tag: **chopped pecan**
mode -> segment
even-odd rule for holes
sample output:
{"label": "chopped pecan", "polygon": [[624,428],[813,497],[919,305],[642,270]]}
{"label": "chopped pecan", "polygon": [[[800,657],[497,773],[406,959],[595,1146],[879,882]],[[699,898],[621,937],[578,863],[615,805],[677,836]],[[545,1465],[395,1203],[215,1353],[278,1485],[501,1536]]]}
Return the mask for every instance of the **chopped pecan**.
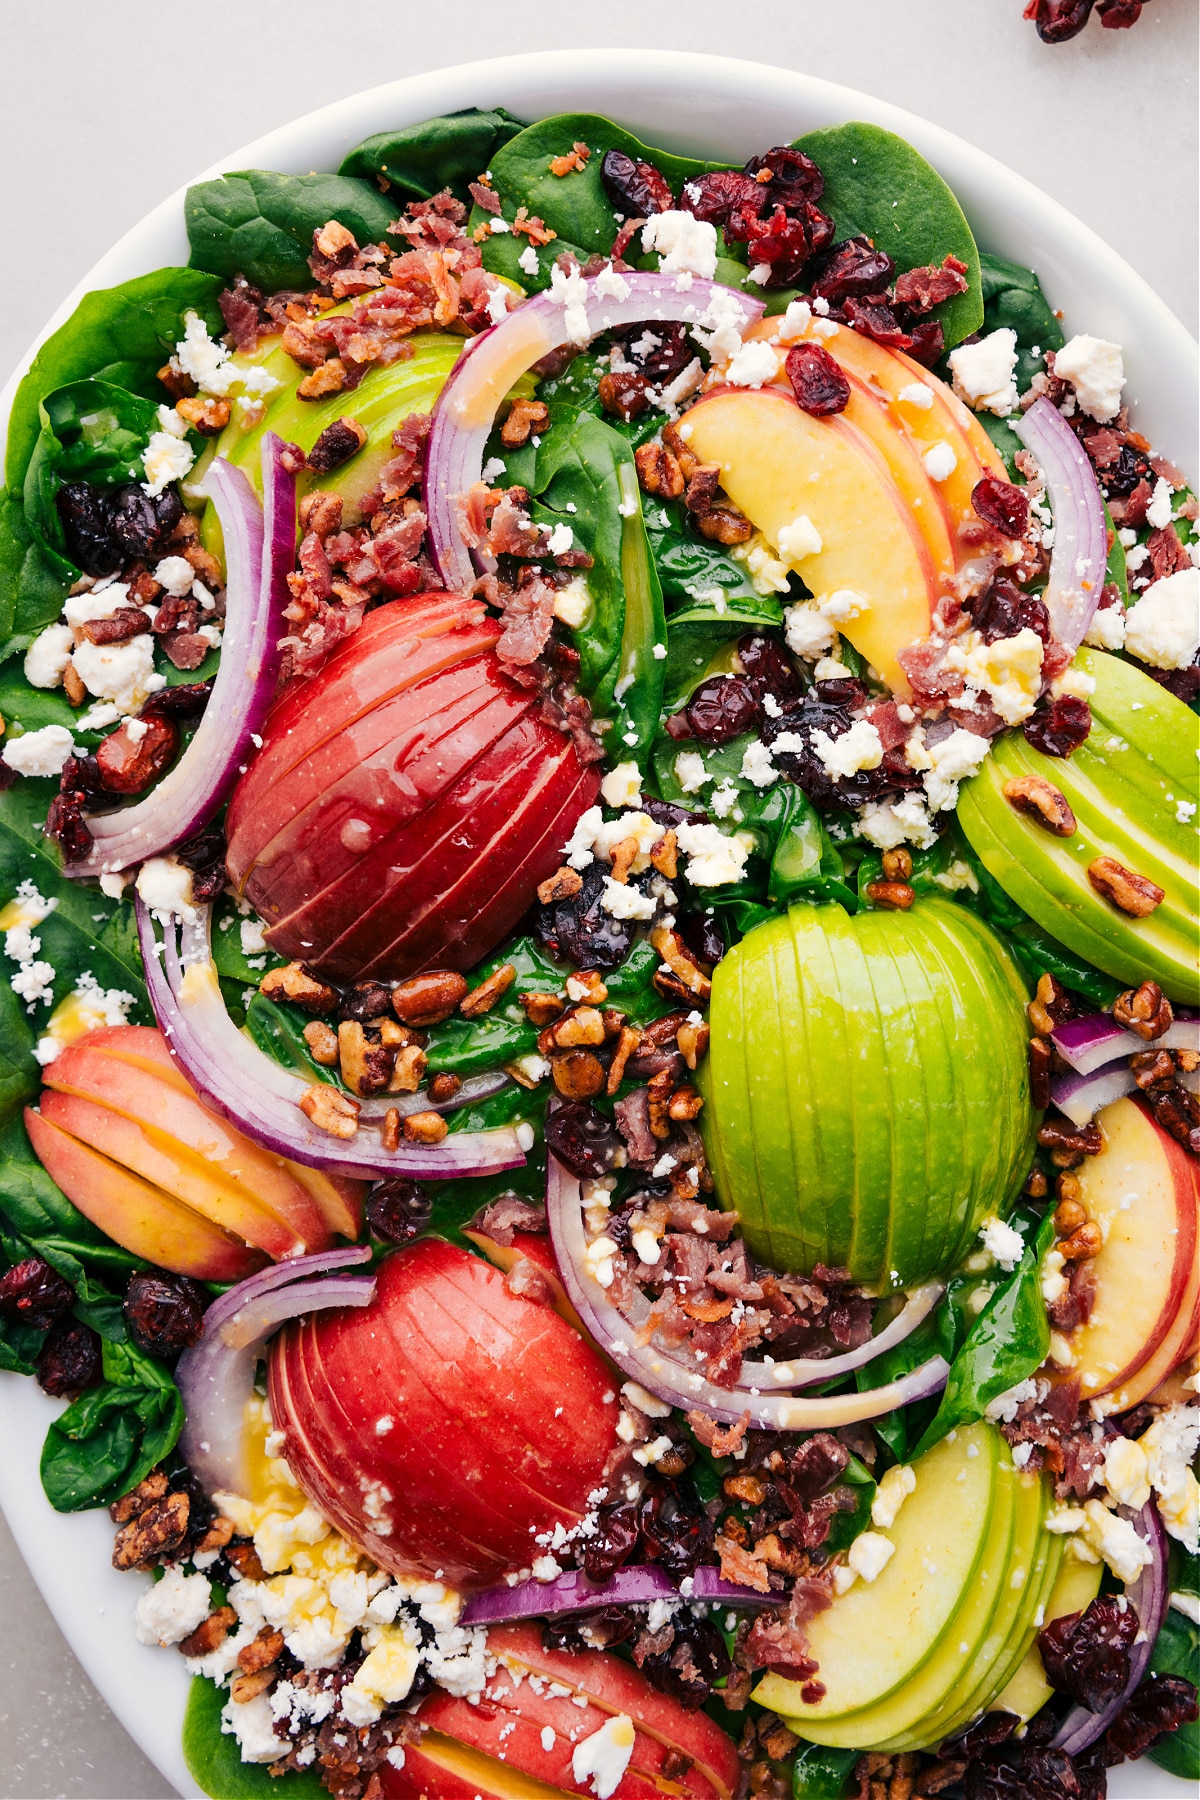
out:
{"label": "chopped pecan", "polygon": [[419,1088],[428,1062],[427,1053],[420,1045],[412,1044],[396,1051],[394,1066],[387,1084],[387,1092],[392,1093],[416,1092]]}
{"label": "chopped pecan", "polygon": [[284,999],[291,1001],[309,1012],[323,1016],[336,1008],[339,999],[335,990],[309,973],[301,963],[295,962],[267,972],[260,984],[260,992],[267,998],[275,1000]]}
{"label": "chopped pecan", "polygon": [[85,622],[80,628],[83,636],[88,642],[97,645],[106,645],[126,641],[147,631],[149,627],[147,616],[140,607],[119,607],[112,617]]}
{"label": "chopped pecan", "polygon": [[680,433],[677,425],[669,424],[663,428],[662,438],[664,444],[678,463],[683,475],[685,483],[690,481],[700,466],[699,460]]}
{"label": "chopped pecan", "polygon": [[711,982],[687,949],[678,933],[666,926],[658,926],[649,934],[652,946],[676,978],[686,987],[690,994],[706,1001],[711,993]]}
{"label": "chopped pecan", "polygon": [[431,1110],[409,1114],[402,1121],[403,1136],[410,1142],[427,1145],[439,1143],[445,1138],[448,1132],[447,1122],[440,1113]]}
{"label": "chopped pecan", "polygon": [[358,1102],[325,1082],[309,1085],[299,1101],[300,1108],[317,1128],[334,1137],[345,1140],[353,1138],[358,1128],[358,1116],[360,1109]]}
{"label": "chopped pecan", "polygon": [[635,372],[610,372],[602,376],[598,384],[598,396],[605,411],[627,422],[644,412],[649,404],[649,383],[645,375]]}
{"label": "chopped pecan", "polygon": [[235,1529],[233,1521],[223,1515],[217,1515],[195,1547],[195,1551],[202,1552],[224,1549],[234,1535]]}
{"label": "chopped pecan", "polygon": [[440,1105],[452,1099],[458,1092],[462,1085],[461,1077],[451,1072],[442,1072],[435,1075],[429,1083],[429,1095],[431,1100]]}
{"label": "chopped pecan", "polygon": [[542,433],[549,425],[549,409],[545,402],[519,397],[512,402],[507,419],[501,429],[501,442],[507,448],[517,448],[525,444],[533,433]]}
{"label": "chopped pecan", "polygon": [[314,1061],[323,1066],[331,1067],[337,1064],[339,1057],[339,1043],[337,1033],[327,1024],[319,1020],[312,1020],[303,1028],[303,1036]]}
{"label": "chopped pecan", "polygon": [[684,494],[685,481],[678,459],[665,445],[651,442],[637,447],[634,460],[640,484],[645,492],[662,498],[677,499]]}
{"label": "chopped pecan", "polygon": [[631,835],[615,843],[611,852],[611,879],[622,885],[626,885],[632,865],[638,854],[640,846],[636,836]]}
{"label": "chopped pecan", "polygon": [[630,1056],[637,1049],[639,1033],[629,1026],[622,1026],[609,1067],[606,1084],[606,1091],[609,1096],[615,1095],[624,1076],[626,1065]]}
{"label": "chopped pecan", "polygon": [[322,540],[337,533],[341,527],[343,504],[340,494],[316,490],[304,496],[299,502],[299,518],[301,534],[305,536],[311,534]]}
{"label": "chopped pecan", "polygon": [[1086,1220],[1058,1244],[1058,1248],[1066,1261],[1088,1260],[1097,1255],[1103,1244],[1103,1239],[1100,1227],[1092,1220]]}
{"label": "chopped pecan", "polygon": [[63,687],[69,703],[72,707],[79,707],[88,698],[88,691],[72,661],[68,660],[63,671]]}
{"label": "chopped pecan", "polygon": [[510,963],[506,963],[496,970],[461,1000],[459,1004],[459,1011],[464,1017],[471,1018],[483,1016],[494,1007],[516,978],[516,968]]}
{"label": "chopped pecan", "polygon": [[753,534],[754,528],[750,520],[730,507],[715,507],[705,513],[697,515],[697,523],[702,536],[726,546],[747,542]]}
{"label": "chopped pecan", "polygon": [[873,904],[885,910],[909,910],[915,902],[915,893],[913,888],[903,881],[877,880],[867,884],[865,892],[868,898]]}
{"label": "chopped pecan", "polygon": [[468,984],[461,974],[448,970],[423,973],[398,984],[392,991],[392,1005],[398,1019],[411,1026],[420,1027],[436,1024],[449,1017],[468,992]]}
{"label": "chopped pecan", "polygon": [[537,889],[537,898],[542,905],[550,905],[557,901],[573,898],[580,893],[583,883],[579,872],[565,865],[553,876],[542,882]]}
{"label": "chopped pecan", "polygon": [[240,1650],[237,1659],[238,1667],[245,1674],[253,1674],[266,1669],[276,1662],[284,1647],[283,1633],[265,1624],[251,1643]]}
{"label": "chopped pecan", "polygon": [[605,1041],[606,1035],[603,1015],[595,1007],[577,1006],[564,1013],[540,1033],[537,1046],[542,1055],[550,1055],[556,1051],[588,1046],[598,1046]]}
{"label": "chopped pecan", "polygon": [[550,993],[526,992],[519,995],[519,1001],[530,1023],[540,1028],[549,1024],[564,1012],[565,1004],[561,997]]}
{"label": "chopped pecan", "polygon": [[1087,870],[1088,880],[1095,891],[1128,916],[1140,918],[1149,916],[1161,903],[1166,893],[1147,878],[1126,868],[1112,857],[1103,856],[1093,860]]}
{"label": "chopped pecan", "polygon": [[330,473],[343,465],[361,449],[367,440],[367,432],[354,417],[343,417],[333,422],[322,431],[306,458],[306,465],[309,470],[322,474]]}
{"label": "chopped pecan", "polygon": [[706,515],[713,510],[721,473],[720,464],[698,464],[687,482],[685,501],[688,511],[695,515]]}
{"label": "chopped pecan", "polygon": [[906,847],[901,846],[884,851],[882,858],[883,877],[886,881],[906,883],[910,880],[913,867],[911,853]]}
{"label": "chopped pecan", "polygon": [[1035,774],[1012,778],[1004,783],[1003,796],[1015,810],[1034,817],[1051,833],[1064,838],[1073,835],[1076,829],[1076,818],[1065,796],[1052,783]]}
{"label": "chopped pecan", "polygon": [[[1060,1239],[1069,1238],[1079,1227],[1087,1222],[1088,1216],[1086,1210],[1075,1196],[1079,1191],[1078,1178],[1065,1172],[1056,1185],[1056,1190],[1061,1196],[1055,1210],[1054,1217],[1055,1230]],[[1073,1186],[1069,1189],[1065,1187],[1068,1182]]]}
{"label": "chopped pecan", "polygon": [[1034,999],[1027,1008],[1030,1024],[1039,1037],[1050,1037],[1056,1025],[1063,1023],[1075,1014],[1075,1005],[1067,991],[1054,976],[1046,971],[1039,979]]}
{"label": "chopped pecan", "polygon": [[1051,1159],[1056,1167],[1066,1169],[1077,1167],[1086,1157],[1097,1155],[1104,1144],[1099,1127],[1092,1124],[1077,1129],[1058,1115],[1045,1120],[1037,1132],[1038,1144],[1051,1152]]}
{"label": "chopped pecan", "polygon": [[401,1116],[397,1108],[390,1108],[385,1112],[380,1131],[381,1147],[389,1153],[398,1150],[401,1139]]}
{"label": "chopped pecan", "polygon": [[576,1003],[585,1002],[594,1006],[603,1006],[608,997],[608,989],[599,970],[593,969],[583,969],[573,972],[567,977],[566,986],[569,999]]}
{"label": "chopped pecan", "polygon": [[702,1020],[695,1022],[687,1018],[678,1027],[675,1035],[679,1049],[689,1070],[695,1070],[701,1057],[705,1054],[708,1046],[710,1031],[708,1024]]}
{"label": "chopped pecan", "polygon": [[652,986],[664,998],[677,1004],[693,1002],[696,997],[690,987],[675,975],[660,968],[652,977]]}
{"label": "chopped pecan", "polygon": [[214,1611],[188,1636],[179,1643],[178,1650],[188,1659],[199,1658],[209,1655],[223,1643],[231,1630],[237,1626],[237,1615],[232,1607],[225,1605]]}
{"label": "chopped pecan", "polygon": [[121,1497],[109,1507],[110,1517],[116,1524],[125,1524],[167,1493],[168,1479],[163,1471],[155,1470],[132,1491]]}
{"label": "chopped pecan", "polygon": [[1028,1056],[1031,1102],[1037,1110],[1045,1111],[1050,1104],[1050,1081],[1053,1068],[1054,1054],[1048,1038],[1034,1037],[1029,1041]]}
{"label": "chopped pecan", "polygon": [[664,1070],[651,1077],[647,1085],[649,1101],[649,1128],[655,1139],[664,1140],[671,1135],[671,1128],[669,1108],[673,1090],[673,1080],[670,1071]]}
{"label": "chopped pecan", "polygon": [[1157,983],[1147,979],[1137,989],[1125,990],[1113,1003],[1112,1016],[1115,1022],[1148,1042],[1161,1037],[1173,1023],[1174,1015],[1170,1001],[1166,999]]}
{"label": "chopped pecan", "polygon": [[156,373],[156,377],[166,389],[173,403],[177,403],[181,398],[190,397],[196,393],[196,383],[182,368],[174,354]]}
{"label": "chopped pecan", "polygon": [[678,872],[677,837],[674,829],[668,829],[651,850],[650,859],[652,866],[668,880],[674,880]]}
{"label": "chopped pecan", "polygon": [[1144,1090],[1176,1079],[1176,1065],[1171,1053],[1162,1050],[1137,1053],[1129,1061],[1138,1088]]}
{"label": "chopped pecan", "polygon": [[117,1532],[112,1557],[113,1568],[126,1570],[150,1565],[179,1546],[186,1536],[190,1509],[190,1499],[186,1491],[165,1495],[140,1512]]}
{"label": "chopped pecan", "polygon": [[555,1087],[559,1094],[565,1099],[591,1099],[605,1086],[605,1070],[598,1057],[588,1050],[576,1049],[555,1054],[551,1062],[551,1071]]}
{"label": "chopped pecan", "polygon": [[703,1098],[696,1089],[689,1084],[679,1087],[672,1096],[668,1108],[668,1115],[674,1122],[691,1121],[698,1117],[704,1105]]}
{"label": "chopped pecan", "polygon": [[373,1042],[367,1038],[363,1025],[358,1020],[343,1020],[338,1027],[339,1062],[342,1079],[353,1093],[364,1096],[382,1092],[388,1086],[393,1066],[392,1053],[382,1044]]}
{"label": "chopped pecan", "polygon": [[229,423],[231,413],[230,402],[226,399],[203,396],[181,398],[176,403],[176,410],[196,431],[205,436],[218,436]]}
{"label": "chopped pecan", "polygon": [[276,1678],[276,1673],[274,1667],[247,1674],[240,1674],[233,1679],[230,1686],[230,1693],[232,1701],[237,1704],[245,1704],[268,1690],[273,1684]]}
{"label": "chopped pecan", "polygon": [[250,1581],[262,1581],[267,1577],[254,1543],[247,1541],[231,1542],[227,1547],[225,1553],[227,1560],[242,1579]]}

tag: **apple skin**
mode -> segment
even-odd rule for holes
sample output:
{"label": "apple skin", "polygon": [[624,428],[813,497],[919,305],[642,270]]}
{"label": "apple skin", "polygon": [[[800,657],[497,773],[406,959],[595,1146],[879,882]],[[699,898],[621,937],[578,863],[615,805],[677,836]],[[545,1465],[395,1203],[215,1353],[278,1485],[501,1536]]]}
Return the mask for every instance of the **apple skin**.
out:
{"label": "apple skin", "polygon": [[273,1418],[287,1436],[287,1459],[303,1489],[348,1538],[396,1573],[435,1575],[458,1587],[484,1585],[529,1564],[538,1551],[533,1540],[560,1521],[569,1528],[583,1516],[616,1447],[616,1386],[600,1357],[549,1306],[511,1295],[500,1272],[464,1250],[434,1238],[384,1258],[374,1301],[366,1308],[316,1314],[284,1330],[271,1348],[270,1387]]}
{"label": "apple skin", "polygon": [[268,922],[271,947],[337,981],[401,978],[430,967],[470,968],[512,929],[561,859],[562,846],[599,791],[600,769],[581,762],[573,741],[542,718],[540,692],[515,682],[493,651],[502,627],[478,602],[451,595],[423,595],[377,608],[312,681],[292,683],[267,720],[263,746],[236,790],[227,816],[230,877]]}
{"label": "apple skin", "polygon": [[[612,1800],[654,1800],[665,1791],[689,1800],[730,1800],[739,1780],[739,1764],[733,1741],[704,1712],[690,1712],[656,1689],[632,1666],[602,1651],[544,1651],[539,1625],[519,1625],[493,1629],[488,1636],[488,1649],[504,1666],[488,1685],[487,1706],[474,1706],[443,1691],[430,1696],[420,1707],[419,1720],[431,1732],[498,1759],[496,1794],[523,1795],[522,1774],[558,1793],[590,1794],[590,1783],[577,1783],[570,1768],[573,1748],[619,1713],[632,1719],[637,1733],[630,1764]],[[458,1790],[440,1784],[445,1777],[434,1742],[429,1759],[407,1752],[403,1769],[380,1769],[385,1793],[395,1800],[416,1800],[421,1793],[448,1795]],[[692,1764],[682,1775],[663,1777],[662,1764],[669,1749],[680,1752]],[[555,1734],[553,1747],[545,1750],[540,1735],[548,1725]],[[439,1770],[439,1785],[428,1785],[426,1761]],[[526,1672],[543,1677],[538,1694],[523,1677]],[[504,1770],[517,1774],[517,1786],[504,1785]],[[556,1685],[571,1691],[553,1695],[547,1690]],[[582,1708],[573,1696],[588,1699]]]}
{"label": "apple skin", "polygon": [[999,1212],[1019,1190],[1032,1159],[1036,1121],[1028,1091],[1024,983],[1002,944],[973,913],[941,898],[922,900],[908,913],[862,912],[851,919],[838,905],[801,906],[752,930],[715,968],[710,1013],[711,1047],[698,1079],[707,1102],[700,1120],[720,1204],[739,1213],[750,1250],[771,1266],[808,1274],[817,1263],[850,1269],[853,1280],[877,1288],[908,1286],[956,1267],[987,1212]]}
{"label": "apple skin", "polygon": [[[1094,720],[1088,739],[1067,759],[1042,756],[1018,731],[998,739],[980,771],[962,786],[957,818],[969,842],[1000,886],[1044,929],[1077,954],[1123,983],[1155,979],[1171,1000],[1200,1005],[1200,919],[1197,912],[1196,828],[1177,819],[1175,801],[1195,788],[1200,726],[1195,713],[1134,665],[1099,651],[1082,649],[1075,663],[1097,683],[1090,704]],[[1099,895],[1087,880],[1087,866],[1102,854],[1150,879],[1166,892],[1164,901],[1144,919],[1127,916]],[[1063,793],[1076,816],[1077,830],[1067,838],[1054,836],[1003,799],[1005,782],[1026,775],[1038,775]]]}

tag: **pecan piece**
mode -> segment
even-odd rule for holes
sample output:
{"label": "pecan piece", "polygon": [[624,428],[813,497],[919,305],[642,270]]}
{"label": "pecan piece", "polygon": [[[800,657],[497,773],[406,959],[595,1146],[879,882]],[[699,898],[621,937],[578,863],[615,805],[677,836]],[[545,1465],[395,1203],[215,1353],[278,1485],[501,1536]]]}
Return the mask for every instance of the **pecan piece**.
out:
{"label": "pecan piece", "polygon": [[670,1119],[677,1122],[694,1120],[703,1108],[703,1098],[695,1088],[690,1085],[685,1085],[678,1088],[670,1100],[668,1107],[668,1115]]}
{"label": "pecan piece", "polygon": [[446,1103],[457,1094],[462,1085],[461,1077],[451,1072],[442,1072],[435,1075],[429,1083],[429,1095],[431,1100],[440,1105]]}
{"label": "pecan piece", "polygon": [[112,1557],[113,1568],[125,1570],[151,1565],[157,1559],[178,1548],[186,1536],[191,1500],[186,1492],[167,1494],[142,1511],[117,1532]]}
{"label": "pecan piece", "polygon": [[1097,1255],[1103,1244],[1102,1234],[1099,1226],[1089,1219],[1077,1226],[1075,1230],[1058,1244],[1058,1248],[1066,1261],[1087,1260]]}
{"label": "pecan piece", "polygon": [[1170,1001],[1166,999],[1157,983],[1147,980],[1136,989],[1127,990],[1117,997],[1112,1009],[1112,1016],[1115,1022],[1148,1042],[1161,1037],[1173,1023],[1174,1015]]}
{"label": "pecan piece", "polygon": [[1045,1111],[1050,1105],[1050,1084],[1054,1055],[1050,1042],[1044,1037],[1034,1037],[1029,1041],[1028,1060],[1031,1096],[1031,1102],[1035,1109]]}
{"label": "pecan piece", "polygon": [[386,1046],[368,1039],[362,1024],[356,1020],[342,1020],[337,1029],[340,1071],[344,1083],[355,1094],[364,1096],[382,1092],[387,1088],[393,1072],[393,1056]]}
{"label": "pecan piece", "polygon": [[906,847],[902,846],[884,851],[882,858],[883,878],[890,883],[908,883],[911,877],[913,867],[911,853]]}
{"label": "pecan piece", "polygon": [[233,1608],[227,1605],[219,1608],[208,1616],[190,1635],[182,1640],[178,1646],[180,1653],[189,1659],[204,1657],[210,1654],[220,1646],[237,1623],[237,1616]]}
{"label": "pecan piece", "polygon": [[380,1131],[380,1139],[382,1148],[389,1153],[398,1150],[401,1139],[401,1117],[397,1108],[390,1108],[385,1112]]}
{"label": "pecan piece", "polygon": [[406,1116],[402,1122],[403,1135],[411,1143],[431,1145],[442,1141],[448,1133],[448,1124],[440,1113],[431,1110],[413,1113]]}
{"label": "pecan piece", "polygon": [[647,1085],[649,1125],[650,1130],[655,1139],[664,1140],[671,1135],[671,1126],[669,1107],[674,1085],[672,1075],[668,1069],[653,1075]]}
{"label": "pecan piece", "polygon": [[419,1089],[428,1061],[427,1053],[421,1046],[414,1044],[402,1048],[396,1053],[394,1067],[386,1087],[389,1093],[415,1092]]}
{"label": "pecan piece", "polygon": [[538,1041],[538,1049],[542,1055],[549,1055],[557,1051],[588,1046],[597,1046],[605,1042],[606,1035],[603,1015],[593,1007],[579,1006],[571,1009],[541,1032]]}
{"label": "pecan piece", "polygon": [[336,420],[322,431],[306,458],[306,468],[319,474],[330,473],[343,465],[361,449],[367,440],[367,432],[355,418],[347,416]]}
{"label": "pecan piece", "polygon": [[306,400],[314,400],[322,398],[329,394],[340,392],[346,387],[348,372],[341,358],[335,356],[323,362],[299,383],[296,390],[297,397]]}
{"label": "pecan piece", "polygon": [[694,1022],[688,1019],[679,1025],[676,1034],[676,1041],[679,1049],[689,1070],[695,1071],[699,1060],[705,1053],[708,1046],[710,1031],[708,1024],[702,1021]]}
{"label": "pecan piece", "polygon": [[461,1000],[459,1010],[464,1017],[471,1018],[482,1016],[492,1009],[515,980],[516,972],[514,965],[507,963],[496,970]]}
{"label": "pecan piece", "polygon": [[555,875],[542,882],[537,889],[537,898],[542,905],[549,905],[560,900],[573,898],[580,893],[583,883],[579,872],[565,865],[559,869]]}
{"label": "pecan piece", "polygon": [[750,520],[730,507],[714,507],[709,511],[696,515],[698,527],[704,538],[729,546],[747,542],[753,534],[754,528]]}
{"label": "pecan piece", "polygon": [[519,1001],[530,1023],[539,1028],[544,1027],[560,1016],[564,1009],[564,1002],[558,995],[538,992],[526,992],[519,995]]}
{"label": "pecan piece", "polygon": [[337,1033],[327,1024],[319,1020],[312,1020],[304,1027],[303,1036],[313,1058],[319,1065],[330,1067],[337,1065],[339,1057],[339,1045]]}
{"label": "pecan piece", "polygon": [[317,1128],[334,1137],[345,1140],[353,1138],[358,1128],[359,1103],[326,1083],[322,1082],[308,1086],[299,1102],[300,1108]]}
{"label": "pecan piece", "polygon": [[81,706],[89,694],[72,661],[68,660],[63,671],[63,685],[69,704],[73,707]]}
{"label": "pecan piece", "polygon": [[276,1678],[276,1671],[273,1667],[247,1674],[240,1674],[231,1681],[230,1694],[234,1703],[244,1704],[264,1693],[272,1686]]}
{"label": "pecan piece", "polygon": [[1052,975],[1046,971],[1039,979],[1034,999],[1026,1009],[1032,1029],[1041,1037],[1049,1037],[1056,1026],[1061,1024],[1075,1015],[1076,1007],[1065,987]]}
{"label": "pecan piece", "polygon": [[1171,1054],[1165,1050],[1139,1052],[1131,1057],[1130,1064],[1138,1088],[1144,1090],[1176,1080],[1176,1064]]}
{"label": "pecan piece", "polygon": [[267,998],[275,1000],[286,999],[317,1015],[325,1015],[336,1008],[339,999],[335,990],[309,973],[301,963],[293,962],[283,967],[268,971],[260,983],[260,992]]}
{"label": "pecan piece", "polygon": [[551,1063],[551,1071],[556,1090],[565,1099],[592,1099],[605,1085],[605,1070],[598,1057],[588,1050],[578,1049],[555,1054]]}
{"label": "pecan piece", "polygon": [[167,1493],[168,1481],[164,1472],[156,1469],[133,1490],[115,1501],[109,1509],[111,1519],[118,1524],[125,1524]]}
{"label": "pecan piece", "polygon": [[684,494],[685,480],[677,457],[663,444],[648,443],[637,447],[634,459],[640,485],[646,493],[663,498],[676,499]]}
{"label": "pecan piece", "polygon": [[880,909],[897,911],[910,909],[915,902],[915,890],[903,881],[879,880],[868,883],[865,890],[868,899]]}
{"label": "pecan piece", "polygon": [[253,1674],[268,1668],[276,1662],[284,1647],[284,1638],[281,1632],[265,1624],[250,1644],[245,1646],[238,1652],[237,1665],[244,1674]]}
{"label": "pecan piece", "polygon": [[200,434],[206,436],[218,436],[229,423],[231,412],[229,400],[207,396],[183,397],[176,402],[175,410]]}
{"label": "pecan piece", "polygon": [[1037,774],[1018,777],[1006,781],[1002,790],[1005,799],[1015,810],[1033,817],[1054,835],[1065,838],[1074,834],[1077,824],[1075,816],[1064,795],[1050,782]]}
{"label": "pecan piece", "polygon": [[1099,1127],[1093,1124],[1076,1129],[1060,1116],[1045,1119],[1038,1131],[1037,1140],[1040,1146],[1050,1151],[1053,1164],[1062,1170],[1077,1167],[1086,1157],[1097,1155],[1104,1144]]}
{"label": "pecan piece", "polygon": [[1088,879],[1094,890],[1128,916],[1138,918],[1147,917],[1159,906],[1165,897],[1165,892],[1147,878],[1126,868],[1112,857],[1103,856],[1093,860],[1087,870]]}
{"label": "pecan piece", "polygon": [[678,871],[677,838],[674,829],[668,829],[650,851],[650,861],[652,866],[669,881],[676,879]]}
{"label": "pecan piece", "polygon": [[416,1027],[437,1024],[448,1018],[467,994],[468,984],[462,975],[454,971],[432,971],[418,975],[398,984],[392,991],[392,1007],[401,1023]]}
{"label": "pecan piece", "polygon": [[525,444],[533,433],[540,433],[546,429],[549,423],[549,409],[545,402],[518,397],[513,402],[501,431],[501,442],[507,448],[517,448]]}
{"label": "pecan piece", "polygon": [[651,932],[650,939],[652,946],[677,980],[693,995],[706,1002],[711,994],[711,982],[688,951],[678,933],[665,926],[658,926]]}
{"label": "pecan piece", "polygon": [[622,1026],[609,1067],[605,1090],[609,1096],[615,1095],[625,1072],[625,1068],[630,1056],[637,1048],[639,1035],[637,1031],[627,1026]]}
{"label": "pecan piece", "polygon": [[598,969],[581,969],[568,976],[566,983],[567,994],[570,1000],[576,1003],[585,1002],[594,1006],[603,1006],[608,997],[608,989]]}
{"label": "pecan piece", "polygon": [[262,1581],[267,1577],[254,1543],[246,1541],[228,1544],[225,1553],[227,1561],[235,1568],[242,1579],[252,1581]]}

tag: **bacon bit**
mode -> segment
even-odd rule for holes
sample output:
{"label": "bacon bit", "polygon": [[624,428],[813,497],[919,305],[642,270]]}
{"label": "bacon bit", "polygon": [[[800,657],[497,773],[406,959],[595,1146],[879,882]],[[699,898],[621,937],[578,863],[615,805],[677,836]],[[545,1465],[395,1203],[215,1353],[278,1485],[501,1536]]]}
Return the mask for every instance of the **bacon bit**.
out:
{"label": "bacon bit", "polygon": [[518,397],[513,401],[507,418],[501,429],[501,442],[507,448],[517,448],[525,444],[532,433],[545,431],[549,423],[549,409],[545,402]]}
{"label": "bacon bit", "polygon": [[520,206],[510,229],[513,235],[525,234],[534,246],[544,245],[557,237],[557,233],[545,225],[544,221],[535,215],[529,215],[526,206]]}
{"label": "bacon bit", "polygon": [[502,205],[499,195],[484,180],[468,183],[468,190],[475,203],[484,211],[494,215],[500,214]]}
{"label": "bacon bit", "polygon": [[549,640],[553,625],[556,589],[538,573],[527,569],[518,588],[504,608],[502,619],[504,628],[496,646],[496,653],[503,662],[523,667],[533,664],[541,654]]}
{"label": "bacon bit", "polygon": [[297,385],[297,398],[308,400],[315,400],[343,390],[347,386],[349,374],[347,367],[339,357],[332,357],[317,367]]}
{"label": "bacon bit", "polygon": [[733,1425],[726,1428],[719,1427],[707,1414],[694,1409],[686,1415],[686,1422],[699,1442],[717,1458],[735,1454],[743,1445],[750,1422],[750,1413],[747,1409]]}
{"label": "bacon bit", "polygon": [[549,159],[549,170],[555,176],[561,178],[577,170],[582,170],[590,159],[592,150],[584,143],[576,140],[569,153]]}
{"label": "bacon bit", "polygon": [[[764,1562],[759,1557],[744,1550],[730,1537],[719,1533],[713,1542],[720,1559],[720,1569],[722,1578],[738,1585],[749,1587],[764,1593],[771,1592],[770,1576]],[[689,1424],[697,1416],[705,1415],[688,1414]]]}
{"label": "bacon bit", "polygon": [[919,313],[926,313],[935,306],[967,289],[967,265],[951,255],[945,258],[941,267],[927,266],[907,271],[897,278],[893,292],[895,302]]}

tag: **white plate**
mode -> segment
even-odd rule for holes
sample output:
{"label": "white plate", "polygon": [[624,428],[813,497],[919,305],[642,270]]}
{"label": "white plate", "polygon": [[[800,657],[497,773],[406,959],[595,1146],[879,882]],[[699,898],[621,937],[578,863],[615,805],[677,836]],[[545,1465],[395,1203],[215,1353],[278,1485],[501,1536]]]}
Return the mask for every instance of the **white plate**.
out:
{"label": "white plate", "polygon": [[[387,84],[322,109],[248,145],[195,179],[249,166],[297,173],[336,167],[350,147],[370,134],[469,106],[503,106],[526,120],[568,109],[609,114],[653,144],[737,161],[814,128],[861,118],[902,134],[939,168],[963,206],[983,247],[1036,270],[1067,331],[1086,331],[1124,344],[1133,420],[1161,453],[1195,472],[1197,345],[1163,302],[1101,239],[1031,184],[955,136],[900,109],[833,83],[750,62],[682,53],[611,51],[537,53],[471,64]],[[110,1569],[112,1529],[105,1513],[59,1516],[44,1500],[37,1463],[47,1425],[60,1409],[27,1379],[0,1374],[0,1504],[43,1595],[79,1660],[132,1737],[182,1795],[199,1794],[183,1763],[179,1740],[188,1680],[179,1656],[137,1644],[131,1617],[142,1582]],[[49,321],[39,343],[69,315],[83,293],[188,258],[181,190],[148,215],[99,261]],[[1165,1800],[1193,1789],[1146,1762],[1111,1772],[1110,1793],[1125,1800]],[[0,394],[1,436],[18,376]]]}

